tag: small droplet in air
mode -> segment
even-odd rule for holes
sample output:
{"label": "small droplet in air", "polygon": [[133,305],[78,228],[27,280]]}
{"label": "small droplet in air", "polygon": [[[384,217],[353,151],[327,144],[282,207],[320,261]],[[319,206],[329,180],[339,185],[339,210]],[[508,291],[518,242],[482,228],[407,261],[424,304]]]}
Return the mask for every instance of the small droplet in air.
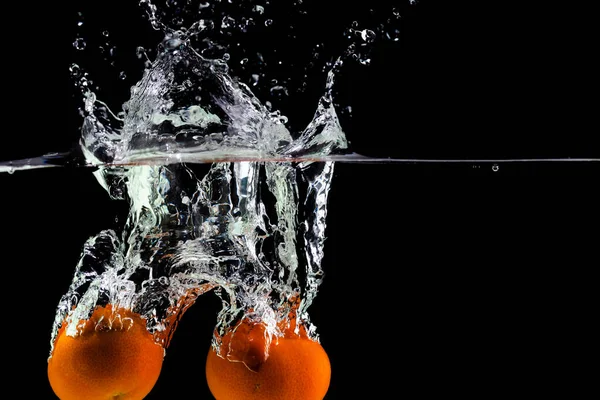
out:
{"label": "small droplet in air", "polygon": [[119,74],[119,79],[124,80],[127,78],[126,73],[123,71],[122,70]]}
{"label": "small droplet in air", "polygon": [[498,164],[494,164],[492,167],[492,171],[497,172],[499,171],[499,166]]}
{"label": "small droplet in air", "polygon": [[223,18],[221,24],[221,28],[225,29],[235,27],[235,21],[232,17],[226,16],[224,17]]}
{"label": "small droplet in air", "polygon": [[273,24],[273,20],[272,19],[268,19],[266,20],[265,21],[265,26],[267,26],[267,27],[272,25]]}
{"label": "small droplet in air", "polygon": [[103,36],[105,37],[109,37],[110,34],[108,30],[104,30],[102,33]]}
{"label": "small droplet in air", "polygon": [[376,36],[375,32],[371,30],[367,29],[363,29],[365,30],[361,31],[361,36],[364,41],[368,43],[372,43],[375,40]]}
{"label": "small droplet in air", "polygon": [[81,75],[81,70],[79,66],[76,64],[74,63],[70,65],[69,70],[71,73],[72,77],[77,78]]}
{"label": "small droplet in air", "polygon": [[77,24],[78,27],[81,27],[83,25],[83,21],[78,21]]}
{"label": "small droplet in air", "polygon": [[86,42],[81,38],[77,38],[73,43],[74,48],[78,50],[84,50],[86,46]]}
{"label": "small droplet in air", "polygon": [[280,85],[276,85],[278,86],[273,86],[270,90],[271,95],[274,96],[278,97],[287,96],[288,94],[288,89]]}

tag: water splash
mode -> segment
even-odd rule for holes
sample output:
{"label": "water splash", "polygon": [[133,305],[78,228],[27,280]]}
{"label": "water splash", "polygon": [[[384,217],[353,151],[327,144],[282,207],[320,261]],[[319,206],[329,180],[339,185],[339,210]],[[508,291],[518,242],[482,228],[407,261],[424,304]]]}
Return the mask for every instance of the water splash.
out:
{"label": "water splash", "polygon": [[[229,54],[222,51],[220,57],[207,57],[224,49],[211,40],[202,50],[196,46],[198,35],[215,26],[202,18],[185,29],[183,17],[169,25],[165,20],[168,14],[146,0],[140,2],[147,12],[153,28],[164,32],[164,39],[158,46],[156,59],[147,64],[142,77],[130,90],[130,97],[118,113],[113,112],[90,87],[88,75],[75,63],[70,68],[85,98],[80,144],[85,164],[98,167],[94,175],[112,199],[129,201],[129,214],[121,233],[106,230],[88,240],[68,291],[60,301],[52,333],[51,344],[65,320],[68,335],[77,335],[77,321],[88,319],[95,306],[107,304],[136,311],[146,319],[148,329],[164,347],[168,346],[180,318],[199,295],[213,290],[223,301],[213,340],[214,347],[222,346],[220,340],[241,318],[264,322],[269,335],[282,335],[287,328],[305,329],[310,338],[318,340],[317,328],[312,325],[308,312],[323,278],[322,260],[326,226],[327,198],[334,170],[334,161],[313,162],[348,153],[348,143],[337,116],[333,95],[335,76],[344,63],[341,57],[332,63],[326,77],[324,94],[318,100],[313,118],[303,130],[288,130],[287,117],[267,103],[263,104],[247,85],[230,75]],[[207,160],[266,160],[270,161],[214,162],[206,172],[207,166],[171,162],[161,166],[147,161],[187,156]],[[239,28],[239,23],[228,17],[221,19],[221,29]],[[287,88],[274,79],[270,91],[288,95]],[[139,58],[148,57],[143,47],[135,52]],[[256,7],[255,12],[262,15],[266,10]],[[265,27],[273,24],[272,19],[265,19]]]}

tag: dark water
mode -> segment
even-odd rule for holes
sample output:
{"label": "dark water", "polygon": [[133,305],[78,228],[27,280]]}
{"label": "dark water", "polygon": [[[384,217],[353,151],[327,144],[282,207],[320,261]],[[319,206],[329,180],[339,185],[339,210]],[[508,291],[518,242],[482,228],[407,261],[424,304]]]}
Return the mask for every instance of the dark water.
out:
{"label": "dark water", "polygon": [[[325,280],[310,311],[332,363],[333,377],[328,399],[348,398],[357,390],[368,390],[375,396],[384,396],[389,390],[436,395],[447,393],[483,394],[492,390],[507,393],[525,378],[528,385],[560,385],[574,369],[583,375],[587,371],[576,366],[593,342],[594,279],[598,258],[599,196],[592,177],[561,172],[543,176],[512,176],[503,172],[474,175],[379,165],[363,166],[340,164],[331,188],[324,264]],[[3,334],[6,343],[24,350],[13,361],[12,374],[26,374],[45,386],[48,339],[57,301],[67,288],[84,241],[104,228],[119,227],[127,213],[126,205],[111,200],[86,170],[48,169],[0,176],[4,221],[2,233],[6,315],[12,323]],[[211,294],[202,296],[181,323],[165,359],[164,370],[150,399],[183,398],[195,393],[200,398],[210,398],[201,371],[221,301]],[[40,398],[53,398],[50,386]]]}

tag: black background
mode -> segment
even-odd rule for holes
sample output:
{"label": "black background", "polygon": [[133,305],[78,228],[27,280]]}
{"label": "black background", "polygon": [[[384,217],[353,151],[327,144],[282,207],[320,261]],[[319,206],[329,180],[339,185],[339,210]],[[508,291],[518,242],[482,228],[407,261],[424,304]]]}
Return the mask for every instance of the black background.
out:
{"label": "black background", "polygon": [[[597,293],[592,276],[598,265],[598,228],[600,224],[597,164],[501,164],[495,173],[490,162],[452,165],[337,165],[330,198],[324,266],[326,278],[311,312],[332,363],[332,383],[326,399],[406,397],[417,398],[454,394],[467,397],[565,391],[570,395],[591,380],[585,361],[593,361],[592,344],[598,333],[593,328]],[[370,69],[360,69],[347,85],[354,111],[348,133],[354,150],[366,155],[418,158],[598,157],[600,152],[592,143],[599,130],[594,111],[598,62],[593,60],[593,14],[579,3],[422,1],[403,11],[401,45],[384,44],[376,49]],[[26,379],[20,393],[35,391],[37,399],[54,398],[45,376],[50,333],[58,299],[67,289],[85,239],[104,229],[121,227],[128,204],[110,201],[88,170],[69,168],[0,174],[2,216],[4,328],[2,334],[10,379]],[[68,68],[75,56],[72,45],[79,6],[63,2],[35,5],[11,4],[3,13],[5,109],[0,159],[9,160],[68,150],[77,140],[79,121]],[[209,398],[203,368],[218,305],[214,295],[203,296],[184,318],[166,357],[162,374],[149,399]],[[134,4],[86,2],[85,24],[100,21],[135,45],[138,30],[148,43],[154,40]],[[326,32],[338,30],[366,10],[331,0],[316,18],[330,22]],[[119,99],[127,88],[107,82],[104,90]],[[384,3],[370,2],[369,7],[383,7]]]}

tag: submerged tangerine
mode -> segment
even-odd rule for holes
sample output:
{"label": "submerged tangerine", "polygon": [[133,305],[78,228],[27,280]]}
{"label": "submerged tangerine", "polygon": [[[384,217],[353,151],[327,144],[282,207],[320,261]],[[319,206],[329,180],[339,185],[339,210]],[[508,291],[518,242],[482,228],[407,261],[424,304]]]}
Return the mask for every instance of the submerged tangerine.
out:
{"label": "submerged tangerine", "polygon": [[160,374],[165,350],[154,341],[153,336],[147,331],[145,320],[138,314],[122,308],[114,309],[109,305],[96,308],[88,321],[79,321],[82,326],[75,337],[68,336],[65,331],[65,323],[60,329],[54,343],[54,349],[48,363],[48,376],[52,389],[61,400],[141,400],[151,391]]}
{"label": "submerged tangerine", "polygon": [[213,396],[218,400],[281,400],[322,400],[327,392],[330,383],[331,371],[329,359],[321,344],[309,338],[302,329],[298,335],[289,330],[280,338],[276,338],[269,344],[266,338],[264,325],[244,320],[233,330],[223,337],[220,355],[212,347],[207,355],[206,370],[207,382]]}

